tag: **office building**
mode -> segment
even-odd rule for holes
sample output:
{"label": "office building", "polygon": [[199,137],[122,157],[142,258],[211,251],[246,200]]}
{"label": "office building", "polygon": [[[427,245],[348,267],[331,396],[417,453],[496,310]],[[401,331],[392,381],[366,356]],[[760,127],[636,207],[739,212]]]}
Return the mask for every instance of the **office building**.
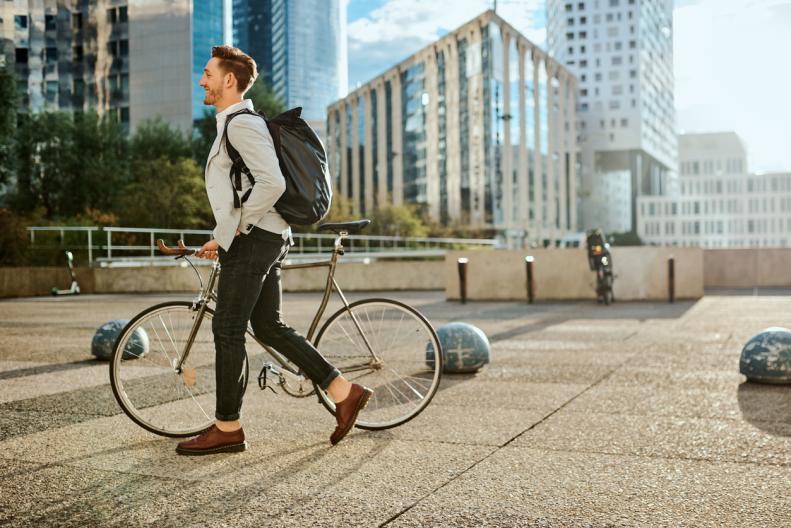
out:
{"label": "office building", "polygon": [[297,106],[303,107],[303,117],[317,128],[323,128],[327,105],[346,93],[347,80],[346,61],[346,22],[345,3],[340,0],[234,0],[234,44],[249,53],[256,61],[262,74],[289,108]]}
{"label": "office building", "polygon": [[609,232],[635,231],[637,223],[636,199],[643,195],[661,195],[677,192],[677,149],[674,123],[673,76],[672,0],[607,0],[547,0],[549,50],[553,57],[574,72],[579,81],[578,122],[581,156],[580,203],[580,229],[600,227]]}
{"label": "office building", "polygon": [[145,120],[158,117],[185,131],[191,131],[193,120],[203,115],[203,90],[197,86],[212,46],[224,43],[224,0],[30,0],[0,3],[0,53],[17,78],[20,112],[49,110],[82,111],[94,107],[100,114],[111,113],[131,129]]}
{"label": "office building", "polygon": [[486,12],[392,67],[330,106],[327,117],[327,146],[336,192],[351,199],[360,215],[386,204],[418,204],[438,222],[493,230],[508,246],[553,245],[576,227],[576,186],[575,77],[491,10]]}
{"label": "office building", "polygon": [[748,174],[746,149],[741,139],[733,131],[724,133],[684,134],[679,136],[680,196],[644,196],[639,198],[639,223],[638,234],[645,243],[660,245],[696,246],[708,248],[767,247],[787,247],[791,242],[791,173]]}

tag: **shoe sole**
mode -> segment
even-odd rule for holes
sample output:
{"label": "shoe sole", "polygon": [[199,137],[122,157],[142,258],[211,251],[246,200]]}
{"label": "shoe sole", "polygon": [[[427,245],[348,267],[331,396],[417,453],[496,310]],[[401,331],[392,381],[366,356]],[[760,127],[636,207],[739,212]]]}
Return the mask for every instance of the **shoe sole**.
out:
{"label": "shoe sole", "polygon": [[337,440],[333,441],[331,440],[332,445],[335,445],[341,441],[354,427],[358,418],[360,412],[366,407],[368,402],[370,398],[373,394],[373,390],[367,388],[361,398],[352,420],[351,419],[351,424],[348,428]]}
{"label": "shoe sole", "polygon": [[235,444],[209,449],[198,450],[186,449],[178,447],[176,449],[177,454],[189,456],[198,456],[223,453],[244,452],[248,446],[246,441],[240,444]]}

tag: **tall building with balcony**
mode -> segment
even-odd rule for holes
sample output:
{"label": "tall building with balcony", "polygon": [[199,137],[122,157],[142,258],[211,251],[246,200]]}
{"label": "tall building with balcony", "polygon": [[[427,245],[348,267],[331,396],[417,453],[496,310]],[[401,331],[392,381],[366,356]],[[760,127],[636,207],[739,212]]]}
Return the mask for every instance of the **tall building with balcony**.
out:
{"label": "tall building with balcony", "polygon": [[224,1],[220,0],[31,0],[0,3],[0,55],[16,75],[21,112],[37,112],[46,110],[83,111],[90,109],[114,115],[126,126],[133,128],[145,120],[158,117],[186,131],[191,131],[193,120],[203,114],[203,91],[197,85],[212,46],[225,42],[223,25]]}
{"label": "tall building with balcony", "polygon": [[348,197],[360,215],[388,204],[417,204],[438,222],[493,230],[508,246],[553,245],[576,227],[576,152],[575,109],[576,77],[492,11],[487,11],[366,83],[329,107],[327,117],[327,147],[336,193]]}
{"label": "tall building with balcony", "polygon": [[685,134],[679,136],[680,196],[643,196],[638,199],[639,214],[638,234],[644,242],[660,245],[694,246],[708,248],[769,247],[788,247],[791,243],[791,173],[748,174],[746,149],[741,139],[733,132]]}
{"label": "tall building with balcony", "polygon": [[289,108],[297,106],[303,107],[303,117],[317,128],[323,128],[327,105],[346,93],[347,85],[346,56],[346,20],[345,3],[340,0],[234,0],[234,44],[250,54],[256,61],[262,74]]}
{"label": "tall building with balcony", "polygon": [[672,37],[672,0],[547,0],[548,40],[550,53],[579,78],[578,126],[581,154],[580,209],[580,228],[600,227],[609,232],[635,231],[637,227],[637,196],[677,193],[677,147],[674,121]]}

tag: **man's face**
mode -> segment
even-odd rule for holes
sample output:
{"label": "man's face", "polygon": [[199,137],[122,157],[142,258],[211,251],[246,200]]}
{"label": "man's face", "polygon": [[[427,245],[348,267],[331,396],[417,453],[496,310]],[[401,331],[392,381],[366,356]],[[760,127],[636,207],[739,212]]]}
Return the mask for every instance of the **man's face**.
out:
{"label": "man's face", "polygon": [[215,58],[211,58],[206,65],[199,84],[205,91],[204,105],[214,105],[222,99],[224,89],[226,73],[219,68],[219,59]]}

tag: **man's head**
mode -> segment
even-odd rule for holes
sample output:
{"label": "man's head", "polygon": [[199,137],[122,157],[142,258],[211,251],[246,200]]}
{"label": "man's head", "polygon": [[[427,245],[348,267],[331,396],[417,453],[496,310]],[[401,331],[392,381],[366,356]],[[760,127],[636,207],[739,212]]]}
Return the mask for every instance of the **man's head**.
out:
{"label": "man's head", "polygon": [[205,91],[204,104],[217,106],[219,110],[240,99],[243,94],[251,87],[257,76],[257,68],[254,60],[239,49],[227,45],[212,47],[212,58],[207,62],[199,84]]}

